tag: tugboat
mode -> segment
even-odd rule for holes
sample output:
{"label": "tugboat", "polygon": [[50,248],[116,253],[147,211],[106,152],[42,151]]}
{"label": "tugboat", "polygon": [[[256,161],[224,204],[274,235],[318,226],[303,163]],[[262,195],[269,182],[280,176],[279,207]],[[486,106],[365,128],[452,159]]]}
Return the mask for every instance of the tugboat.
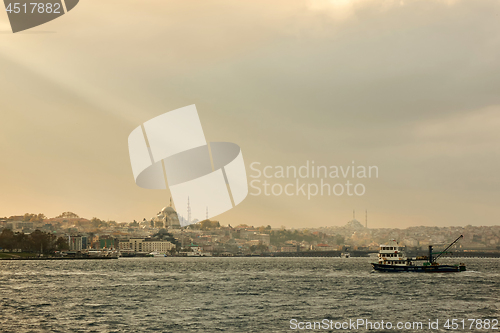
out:
{"label": "tugboat", "polygon": [[[437,257],[433,257],[433,247],[429,245],[429,252],[428,256],[422,256],[414,258],[408,258],[400,248],[396,241],[391,245],[380,245],[378,257],[379,258],[378,263],[372,263],[373,270],[384,272],[425,272],[429,273],[434,272],[459,272],[467,270],[465,264],[461,263],[457,265],[441,265],[436,262],[436,260],[463,237],[463,235],[461,235],[442,252],[438,253]],[[422,264],[418,263],[422,261],[424,262]]]}

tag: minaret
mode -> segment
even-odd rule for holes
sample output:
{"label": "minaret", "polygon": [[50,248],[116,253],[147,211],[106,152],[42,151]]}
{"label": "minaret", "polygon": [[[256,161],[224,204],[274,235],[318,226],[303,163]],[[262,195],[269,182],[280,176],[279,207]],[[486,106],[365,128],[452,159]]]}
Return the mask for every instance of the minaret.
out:
{"label": "minaret", "polygon": [[208,216],[208,205],[206,208],[206,219],[207,221],[209,217]]}
{"label": "minaret", "polygon": [[188,195],[187,211],[188,217],[187,215],[188,219],[188,224],[190,224],[191,220],[191,211],[189,197]]}
{"label": "minaret", "polygon": [[365,228],[367,228],[367,210],[364,212],[366,212],[365,219]]}
{"label": "minaret", "polygon": [[172,207],[172,197],[170,197],[170,207]]}
{"label": "minaret", "polygon": [[353,220],[355,220],[355,210],[353,210]]}

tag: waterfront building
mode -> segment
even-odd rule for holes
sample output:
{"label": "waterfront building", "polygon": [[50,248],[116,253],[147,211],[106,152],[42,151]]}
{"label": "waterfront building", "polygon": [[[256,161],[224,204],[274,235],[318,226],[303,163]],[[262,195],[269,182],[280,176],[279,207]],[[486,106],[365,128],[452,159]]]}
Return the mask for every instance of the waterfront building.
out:
{"label": "waterfront building", "polygon": [[257,240],[261,242],[261,244],[268,246],[270,245],[270,235],[268,234],[255,234],[250,237],[251,240]]}
{"label": "waterfront building", "polygon": [[298,252],[298,250],[297,246],[293,246],[287,245],[289,246],[282,246],[281,248],[281,252]]}
{"label": "waterfront building", "polygon": [[7,222],[5,226],[7,229],[11,229],[14,232],[20,232],[24,230],[30,230],[34,228],[34,223],[32,222],[18,221],[14,221],[12,222]]}
{"label": "waterfront building", "polygon": [[169,241],[163,240],[148,239],[140,238],[130,238],[129,240],[119,242],[119,250],[125,250],[137,252],[158,252],[163,253],[171,250],[177,246]]}
{"label": "waterfront building", "polygon": [[100,238],[99,241],[99,248],[102,249],[106,248],[107,249],[115,249],[116,247],[114,238]]}
{"label": "waterfront building", "polygon": [[250,239],[254,236],[259,233],[259,231],[255,229],[241,229],[237,231],[239,232],[240,238],[249,239]]}
{"label": "waterfront building", "polygon": [[262,242],[258,240],[251,240],[246,243],[246,244],[248,247],[253,246],[257,246],[262,244]]}
{"label": "waterfront building", "polygon": [[68,236],[69,250],[72,251],[82,251],[83,249],[87,249],[87,236],[80,236],[82,235],[73,236],[69,235],[71,236]]}
{"label": "waterfront building", "polygon": [[317,244],[314,248],[315,251],[333,251],[338,250],[334,246],[326,244]]}

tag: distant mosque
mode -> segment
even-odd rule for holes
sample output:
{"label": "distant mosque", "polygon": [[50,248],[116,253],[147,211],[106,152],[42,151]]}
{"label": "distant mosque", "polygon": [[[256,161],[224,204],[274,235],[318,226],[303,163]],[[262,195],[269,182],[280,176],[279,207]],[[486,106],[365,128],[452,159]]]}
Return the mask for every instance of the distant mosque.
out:
{"label": "distant mosque", "polygon": [[176,229],[180,229],[181,225],[176,211],[175,210],[172,206],[172,198],[170,198],[170,205],[166,207],[163,208],[157,215],[157,216],[152,219],[154,223],[159,222],[163,222],[163,224],[165,228]]}
{"label": "distant mosque", "polygon": [[367,225],[368,220],[367,219],[367,212],[366,210],[365,225],[364,227],[355,217],[355,212],[353,209],[353,218],[351,221],[347,222],[346,226],[347,228],[356,230],[360,230],[364,228],[368,228]]}

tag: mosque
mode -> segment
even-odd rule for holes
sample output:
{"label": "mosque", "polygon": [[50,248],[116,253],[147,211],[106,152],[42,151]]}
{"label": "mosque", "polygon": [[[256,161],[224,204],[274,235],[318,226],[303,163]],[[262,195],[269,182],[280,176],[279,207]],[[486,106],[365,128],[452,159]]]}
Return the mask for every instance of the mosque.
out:
{"label": "mosque", "polygon": [[170,198],[170,205],[162,209],[157,215],[157,216],[152,219],[155,223],[158,222],[162,221],[165,228],[174,229],[180,229],[181,225],[176,211],[175,210],[172,206],[172,198]]}

